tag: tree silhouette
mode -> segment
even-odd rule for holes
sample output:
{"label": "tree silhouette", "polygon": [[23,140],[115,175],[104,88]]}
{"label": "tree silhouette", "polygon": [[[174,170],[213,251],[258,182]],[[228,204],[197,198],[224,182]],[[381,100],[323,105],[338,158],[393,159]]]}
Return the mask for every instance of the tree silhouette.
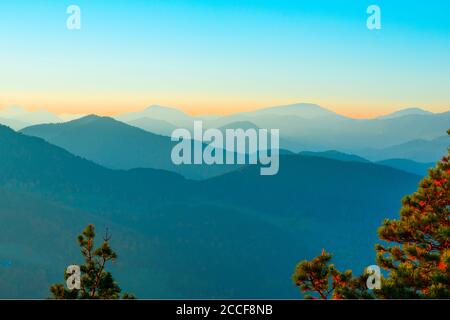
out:
{"label": "tree silhouette", "polygon": [[[117,255],[109,245],[111,237],[107,229],[103,238],[103,242],[101,246],[97,248],[94,247],[95,233],[95,229],[93,225],[88,225],[84,231],[79,235],[77,239],[81,249],[81,253],[84,259],[84,264],[80,266],[81,275],[80,280],[80,288],[71,290],[65,287],[64,284],[55,284],[50,287],[51,298],[56,299],[119,299],[121,290],[110,272],[106,271],[107,263],[113,262],[117,259]],[[133,299],[136,297],[126,293],[121,297],[124,299]],[[67,281],[71,275],[65,272],[65,280]]]}
{"label": "tree silhouette", "polygon": [[[377,257],[377,264],[388,272],[388,276],[382,279],[380,289],[369,292],[365,286],[366,274],[356,278],[352,276],[350,271],[341,274],[331,263],[331,255],[324,251],[321,256],[317,257],[310,261],[303,261],[299,263],[293,276],[294,283],[305,293],[310,293],[307,297],[319,297],[323,299],[334,298],[385,298],[389,299],[404,298],[450,298],[450,147],[447,155],[440,160],[434,168],[429,170],[429,175],[422,180],[417,191],[403,198],[399,221],[386,219],[378,230],[379,238],[387,243],[383,245],[376,245]],[[450,135],[450,129],[446,132]]]}

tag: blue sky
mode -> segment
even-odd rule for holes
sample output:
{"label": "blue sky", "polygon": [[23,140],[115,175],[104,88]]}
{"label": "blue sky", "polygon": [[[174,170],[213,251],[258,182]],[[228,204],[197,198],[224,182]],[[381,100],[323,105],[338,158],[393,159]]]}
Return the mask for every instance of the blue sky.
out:
{"label": "blue sky", "polygon": [[[191,113],[227,113],[272,105],[299,102],[319,103],[338,112],[359,117],[371,116],[410,106],[421,107],[438,112],[450,110],[450,1],[377,1],[343,0],[289,1],[285,0],[195,1],[148,0],[82,1],[0,1],[0,35],[2,42],[0,53],[0,79],[1,83],[0,108],[16,104],[32,109],[45,108],[58,112],[111,114],[141,109],[153,103],[177,106]],[[66,29],[66,9],[71,3],[81,7],[82,30],[70,31]],[[382,29],[371,31],[366,28],[367,8],[371,3],[381,7]]]}

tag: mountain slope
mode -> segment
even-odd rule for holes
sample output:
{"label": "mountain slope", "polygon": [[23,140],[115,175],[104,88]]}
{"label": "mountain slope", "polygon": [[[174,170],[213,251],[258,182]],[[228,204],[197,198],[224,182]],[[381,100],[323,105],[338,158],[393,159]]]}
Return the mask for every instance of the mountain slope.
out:
{"label": "mountain slope", "polygon": [[[218,200],[232,206],[247,210],[255,215],[264,217],[296,235],[296,241],[309,249],[318,252],[325,247],[334,252],[337,259],[346,266],[359,270],[373,262],[373,246],[377,239],[376,230],[384,218],[397,216],[401,198],[416,189],[419,177],[394,169],[367,163],[339,161],[315,157],[293,155],[280,158],[280,172],[277,176],[260,177],[257,167],[247,167],[223,176],[200,182],[202,189],[201,194],[207,193],[209,198]],[[226,194],[219,191],[226,189]]]}
{"label": "mountain slope", "polygon": [[[274,176],[259,176],[259,168],[255,166],[248,166],[231,173],[204,181],[198,183],[205,188],[202,192],[222,199],[226,199],[226,203],[231,203],[265,212],[271,212],[278,215],[285,214],[290,216],[303,212],[306,207],[317,212],[324,212],[333,203],[333,211],[342,208],[344,212],[350,205],[355,206],[353,214],[358,215],[357,209],[358,205],[378,208],[379,196],[375,190],[383,190],[383,199],[387,202],[400,203],[400,192],[411,191],[415,189],[419,177],[402,171],[370,163],[341,161],[316,157],[296,155],[281,156],[279,174]],[[236,186],[226,193],[220,192],[228,185]],[[328,200],[319,203],[320,198]],[[263,198],[257,195],[265,195]]]}
{"label": "mountain slope", "polygon": [[414,115],[431,115],[432,113],[428,111],[418,108],[409,108],[401,110],[400,110],[387,115],[381,116],[377,118],[380,119],[392,119],[401,117],[405,116]]}
{"label": "mountain slope", "polygon": [[9,127],[14,130],[20,130],[28,126],[29,126],[29,124],[18,120],[6,118],[0,118],[0,125],[4,125]]}
{"label": "mountain slope", "polygon": [[160,201],[170,201],[180,196],[171,196],[172,183],[182,186],[186,179],[171,172],[149,169],[138,169],[127,171],[113,171],[71,154],[65,150],[50,144],[39,138],[32,137],[17,133],[5,127],[0,126],[0,179],[0,184],[6,184],[20,191],[38,192],[53,199],[81,208],[94,208],[98,211],[110,214],[116,213],[131,207],[145,209]]}
{"label": "mountain slope", "polygon": [[53,144],[63,148],[74,154],[92,161],[109,168],[127,170],[137,168],[143,168],[162,169],[181,174],[187,178],[202,179],[222,174],[234,170],[237,166],[206,166],[174,165],[171,159],[171,151],[176,142],[172,142],[170,137],[162,136],[131,126],[108,117],[101,117],[93,115],[65,123],[33,126],[21,130],[22,133],[32,136],[40,137]]}
{"label": "mountain slope", "polygon": [[266,114],[275,115],[287,115],[300,117],[304,119],[312,119],[326,117],[331,117],[338,116],[337,114],[318,105],[314,104],[303,103],[294,104],[281,106],[270,107],[247,113],[253,115],[268,115]]}
{"label": "mountain slope", "polygon": [[379,161],[387,159],[406,159],[418,162],[436,162],[445,154],[447,149],[450,145],[450,138],[447,136],[443,136],[438,138],[430,140],[426,140],[422,139],[410,141],[402,144],[392,146],[382,149],[366,149],[360,151],[357,153],[373,161]]}
{"label": "mountain slope", "polygon": [[164,120],[157,120],[146,117],[142,118],[140,118],[135,120],[129,121],[128,124],[155,134],[162,135],[170,137],[172,133],[177,127],[174,125]]}
{"label": "mountain slope", "polygon": [[241,121],[237,122],[232,122],[225,125],[219,128],[217,128],[223,132],[225,132],[225,130],[230,129],[234,130],[239,129],[245,130],[252,129],[258,130],[259,129],[256,125],[249,121]]}
{"label": "mountain slope", "polygon": [[110,118],[91,115],[80,119],[61,124],[43,125],[39,125],[26,128],[21,131],[25,134],[40,137],[51,143],[61,147],[72,153],[93,161],[110,168],[117,169],[148,168],[166,168],[171,164],[170,153],[172,146],[170,139],[130,126]]}
{"label": "mountain slope", "polygon": [[126,113],[115,117],[117,120],[122,121],[127,123],[143,118],[148,118],[154,120],[161,120],[166,121],[178,127],[191,127],[192,125],[193,117],[186,114],[180,110],[173,108],[156,105],[152,105],[142,111]]}
{"label": "mountain slope", "polygon": [[408,172],[421,176],[426,176],[428,172],[429,169],[434,167],[436,163],[429,162],[431,163],[423,163],[405,159],[386,159],[388,160],[383,160],[376,163],[387,166]]}
{"label": "mountain slope", "polygon": [[365,163],[369,162],[368,160],[363,158],[356,155],[343,153],[335,150],[327,150],[329,151],[319,152],[303,151],[299,153],[299,155],[310,156],[320,157],[322,158],[333,159],[343,161],[365,162]]}

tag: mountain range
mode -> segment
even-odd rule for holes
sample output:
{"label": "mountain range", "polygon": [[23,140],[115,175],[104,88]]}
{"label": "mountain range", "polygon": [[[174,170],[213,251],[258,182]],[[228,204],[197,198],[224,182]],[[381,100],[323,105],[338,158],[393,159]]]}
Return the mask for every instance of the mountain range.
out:
{"label": "mountain range", "polygon": [[[42,110],[30,113],[20,108],[10,108],[0,113],[0,122],[18,131],[0,125],[0,292],[0,298],[42,298],[48,296],[48,285],[61,281],[62,271],[70,264],[80,262],[74,237],[89,223],[95,223],[100,233],[107,227],[113,234],[112,244],[121,257],[112,269],[122,287],[142,298],[294,298],[300,295],[289,279],[297,261],[313,257],[324,248],[334,253],[334,262],[357,273],[374,262],[374,245],[377,241],[376,229],[385,218],[397,218],[401,197],[415,190],[420,179],[447,150],[449,137],[444,135],[449,123],[449,112],[437,114],[414,108],[373,119],[350,119],[313,104],[296,104],[225,116],[190,116],[177,109],[157,106],[111,118],[93,115],[60,117]],[[280,128],[280,171],[276,176],[262,177],[257,166],[174,166],[169,156],[174,145],[169,136],[175,128],[183,127],[191,130],[194,120],[203,120],[205,128],[238,129]]]}
{"label": "mountain range", "polygon": [[[271,128],[280,129],[280,148],[294,152],[311,151],[320,152],[330,150],[336,150],[346,153],[355,154],[373,161],[379,161],[395,158],[427,163],[436,161],[441,154],[445,153],[449,143],[446,131],[450,126],[450,112],[434,113],[417,108],[404,109],[391,114],[372,119],[354,119],[337,114],[318,105],[301,103],[290,105],[266,108],[250,112],[239,113],[226,116],[203,116],[195,117],[188,115],[177,109],[159,106],[152,106],[140,112],[129,113],[118,116],[117,119],[133,125],[137,124],[140,128],[157,133],[166,134],[170,130],[167,123],[171,123],[175,127],[184,127],[192,130],[193,120],[203,120],[205,128],[235,128],[240,125],[245,124],[244,128]],[[152,123],[148,119],[155,121],[164,121],[164,129],[158,129],[163,125]]]}
{"label": "mountain range", "polygon": [[[300,260],[313,257],[325,247],[335,253],[335,261],[344,268],[353,268],[356,272],[373,263],[377,228],[383,219],[397,216],[401,198],[416,189],[420,176],[381,165],[359,161],[344,161],[311,155],[281,154],[279,175],[267,177],[260,176],[258,166],[245,166],[209,179],[194,181],[164,170],[148,169],[113,170],[92,162],[39,138],[16,132],[4,126],[0,126],[0,243],[0,261],[8,261],[0,269],[0,297],[42,298],[48,295],[48,285],[61,281],[63,269],[79,260],[75,237],[87,223],[95,223],[100,233],[106,225],[113,234],[112,246],[119,252],[119,260],[112,270],[122,287],[142,298],[294,298],[300,295],[289,279],[295,265]],[[112,120],[99,119],[107,131]],[[97,123],[98,118],[90,117],[80,121]],[[53,136],[54,128],[46,133],[49,140]],[[58,133],[68,135],[71,131],[66,128]]]}
{"label": "mountain range", "polygon": [[91,115],[73,121],[57,124],[46,124],[33,126],[20,130],[25,134],[39,137],[72,153],[112,169],[123,169],[146,168],[161,169],[179,173],[191,179],[201,179],[219,175],[237,168],[237,165],[212,165],[208,166],[174,165],[171,159],[171,150],[177,142],[172,142],[170,137],[155,134],[121,122],[109,117],[102,117]]}
{"label": "mountain range", "polygon": [[[39,137],[74,154],[111,169],[121,169],[126,170],[140,168],[162,169],[180,174],[187,178],[198,180],[209,178],[233,171],[241,166],[235,165],[174,165],[170,157],[172,149],[176,143],[166,136],[156,134],[121,122],[109,117],[102,117],[92,115],[64,123],[36,125],[25,128],[19,132],[32,136]],[[422,175],[426,174],[426,168],[430,167],[430,158],[439,159],[448,146],[448,137],[443,137],[430,141],[414,141],[382,150],[370,149],[362,150],[358,153],[366,157],[334,150],[318,151],[301,151],[300,155],[316,156],[344,161],[371,162],[381,162],[385,165],[416,174]],[[252,122],[246,121],[244,122],[233,122],[218,128],[223,132],[228,129],[259,129]],[[280,154],[294,154],[296,153],[285,149],[281,149]]]}
{"label": "mountain range", "polygon": [[210,117],[203,116],[195,117],[188,115],[177,109],[159,106],[152,106],[140,112],[126,113],[115,118],[128,124],[141,118],[139,126],[143,127],[144,118],[168,122],[177,127],[192,128],[193,120],[202,120],[205,127],[219,128],[233,123],[248,122],[259,128],[269,128],[280,129],[280,136],[286,140],[280,147],[296,152],[303,151],[315,151],[336,150],[348,152],[356,152],[366,148],[381,149],[386,148],[418,139],[430,140],[445,136],[450,122],[450,112],[438,113],[433,113],[416,108],[405,109],[386,116],[370,119],[354,119],[337,114],[318,105],[301,103],[291,105],[272,107],[220,117],[216,116]]}
{"label": "mountain range", "polygon": [[[450,112],[434,113],[418,108],[403,109],[390,114],[371,119],[354,119],[340,115],[315,104],[300,103],[291,105],[271,107],[250,112],[245,112],[224,116],[211,115],[191,116],[178,109],[156,105],[147,108],[142,111],[122,114],[115,117],[115,119],[154,134],[169,137],[175,128],[185,128],[192,130],[194,121],[201,120],[205,128],[218,128],[222,130],[237,128],[247,129],[251,128],[280,129],[280,147],[285,150],[296,153],[305,151],[322,152],[330,150],[336,150],[343,153],[354,154],[372,161],[381,161],[391,159],[402,159],[425,163],[435,162],[441,154],[445,153],[449,144],[446,132],[450,122]],[[23,108],[12,107],[0,111],[0,122],[16,130],[20,130],[31,125],[63,122],[68,120],[79,119],[81,115],[64,115],[58,116],[44,110],[27,113]],[[194,178],[212,176],[193,173]],[[40,136],[40,132],[35,129],[29,130],[35,132]],[[159,164],[156,168],[168,168]]]}

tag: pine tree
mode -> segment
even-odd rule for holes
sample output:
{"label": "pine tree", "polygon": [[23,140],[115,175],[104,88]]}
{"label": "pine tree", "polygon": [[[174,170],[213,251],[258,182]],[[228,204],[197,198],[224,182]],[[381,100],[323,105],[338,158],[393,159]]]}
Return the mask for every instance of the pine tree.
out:
{"label": "pine tree", "polygon": [[365,289],[364,285],[366,281],[365,277],[354,278],[351,270],[341,272],[335,268],[334,264],[330,264],[333,255],[323,250],[321,255],[310,261],[303,261],[298,264],[292,277],[295,284],[300,288],[301,292],[306,293],[305,299],[343,299],[372,298],[371,294]]}
{"label": "pine tree", "polygon": [[430,169],[429,176],[422,180],[417,192],[405,197],[402,201],[403,205],[400,212],[400,220],[385,220],[378,233],[381,239],[393,244],[389,247],[382,245],[377,245],[377,263],[383,268],[389,271],[389,276],[383,283],[382,290],[377,294],[384,298],[450,298],[450,166],[449,162],[450,156],[450,148],[448,154],[441,160],[434,169]]}
{"label": "pine tree", "polygon": [[[56,299],[119,299],[121,290],[113,278],[111,273],[106,271],[107,263],[113,262],[117,259],[117,255],[109,245],[111,237],[107,231],[103,238],[103,242],[101,246],[97,248],[94,247],[95,233],[95,229],[93,225],[88,225],[84,231],[79,235],[77,239],[81,249],[81,253],[84,259],[84,264],[80,266],[81,276],[81,285],[80,289],[69,290],[62,284],[55,284],[50,287],[51,298]],[[122,298],[127,299],[134,299],[134,296],[126,293]],[[67,281],[70,275],[65,272],[65,280]]]}
{"label": "pine tree", "polygon": [[[365,287],[367,276],[353,277],[350,270],[341,274],[331,263],[331,255],[323,251],[321,256],[317,257],[310,261],[303,261],[297,265],[293,278],[294,283],[305,293],[310,293],[323,299],[334,298],[386,298],[390,299],[405,298],[450,298],[450,147],[448,153],[434,168],[429,170],[429,175],[422,180],[417,191],[403,199],[399,220],[385,220],[378,231],[379,237],[387,244],[376,246],[377,254],[377,264],[388,272],[387,277],[382,279],[381,289],[370,292]],[[446,132],[450,135],[450,129]],[[309,295],[305,297],[315,297]]]}

